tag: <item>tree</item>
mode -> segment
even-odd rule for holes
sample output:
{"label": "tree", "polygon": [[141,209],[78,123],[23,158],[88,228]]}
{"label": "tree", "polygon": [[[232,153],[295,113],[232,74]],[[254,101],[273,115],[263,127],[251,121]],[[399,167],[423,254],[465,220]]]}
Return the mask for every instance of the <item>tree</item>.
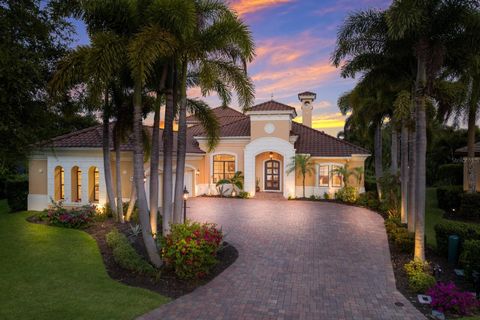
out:
{"label": "tree", "polygon": [[[222,186],[228,184],[232,185],[231,195],[232,197],[234,192],[236,187],[239,190],[243,190],[244,177],[241,171],[238,171],[230,178],[218,180],[216,184],[217,187]],[[221,195],[223,196],[223,191],[222,189]]]}
{"label": "tree", "polygon": [[287,175],[295,171],[297,175],[302,177],[303,197],[305,199],[305,180],[307,175],[310,176],[315,172],[315,164],[310,155],[306,154],[297,154],[291,158],[291,162],[287,166]]}
{"label": "tree", "polygon": [[459,36],[469,13],[478,8],[478,3],[474,1],[454,0],[450,1],[430,0],[421,1],[395,0],[387,12],[388,35],[393,39],[412,39],[414,43],[414,54],[417,61],[417,72],[415,84],[416,150],[415,168],[416,188],[415,200],[416,204],[415,241],[415,248],[414,257],[424,261],[425,257],[424,229],[426,173],[425,161],[427,147],[426,124],[426,103],[428,94],[436,74],[443,64],[445,53],[456,49],[448,45],[455,42],[455,38]]}

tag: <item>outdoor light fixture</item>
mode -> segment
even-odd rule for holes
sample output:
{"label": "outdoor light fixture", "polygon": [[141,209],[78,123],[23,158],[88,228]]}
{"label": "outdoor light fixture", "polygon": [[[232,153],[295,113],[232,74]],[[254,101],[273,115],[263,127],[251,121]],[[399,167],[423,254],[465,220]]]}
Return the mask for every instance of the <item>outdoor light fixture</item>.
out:
{"label": "outdoor light fixture", "polygon": [[273,152],[270,152],[269,155],[270,160],[274,159],[273,158]]}
{"label": "outdoor light fixture", "polygon": [[184,206],[184,224],[186,221],[186,212],[187,206],[186,208],[186,203],[188,199],[189,193],[185,185],[183,192]]}
{"label": "outdoor light fixture", "polygon": [[200,175],[200,170],[196,170],[196,175]]}
{"label": "outdoor light fixture", "polygon": [[232,191],[232,197],[236,197],[236,192],[234,191],[236,190]]}

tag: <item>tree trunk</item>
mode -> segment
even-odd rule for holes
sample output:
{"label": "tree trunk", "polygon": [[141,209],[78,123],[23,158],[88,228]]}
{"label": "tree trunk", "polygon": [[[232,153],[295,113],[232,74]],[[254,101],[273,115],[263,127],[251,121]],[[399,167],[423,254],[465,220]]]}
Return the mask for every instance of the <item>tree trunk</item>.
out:
{"label": "tree trunk", "polygon": [[380,184],[380,180],[383,175],[382,160],[382,130],[381,125],[382,127],[381,120],[376,126],[375,130],[374,143],[374,161],[376,181],[378,196],[380,200],[382,196],[382,192]]}
{"label": "tree trunk", "polygon": [[136,80],[134,91],[134,106],[133,121],[134,143],[134,155],[133,159],[134,169],[134,178],[138,202],[138,209],[140,221],[142,229],[142,234],[146,249],[151,263],[157,267],[161,267],[162,263],[156,244],[155,240],[153,237],[150,222],[146,195],[144,181],[144,161],[143,138],[142,110],[141,87],[141,82]]}
{"label": "tree trunk", "polygon": [[415,232],[416,208],[416,204],[415,200],[416,192],[415,176],[416,172],[416,152],[415,145],[416,135],[415,130],[410,130],[409,135],[409,155],[408,178],[408,191],[407,198],[408,206],[407,210],[408,230],[410,232]]}
{"label": "tree trunk", "polygon": [[186,112],[187,96],[186,98],[187,63],[186,59],[182,62],[181,81],[180,86],[181,94],[180,98],[178,130],[177,137],[177,156],[176,173],[174,207],[173,219],[174,223],[182,223],[183,219],[182,209],[183,205],[184,176],[185,172],[186,148]]}
{"label": "tree trunk", "polygon": [[120,129],[115,130],[115,165],[116,183],[117,205],[117,220],[124,224],[123,201],[122,191],[121,168],[121,150],[120,148],[121,144]]}
{"label": "tree trunk", "polygon": [[103,154],[104,172],[105,180],[107,195],[108,199],[107,200],[111,210],[114,216],[117,217],[117,211],[113,186],[111,167],[110,150],[110,131],[108,99],[108,90],[105,93],[105,106],[103,112],[103,127],[102,144]]}
{"label": "tree trunk", "polygon": [[469,111],[468,116],[468,122],[467,145],[467,169],[468,189],[468,193],[476,193],[476,179],[475,156],[475,142],[476,120],[477,108],[476,101],[470,101]]}
{"label": "tree trunk", "polygon": [[173,125],[175,102],[176,78],[175,66],[171,66],[173,70],[170,73],[169,85],[166,94],[166,102],[164,126],[163,141],[163,153],[164,157],[163,162],[163,193],[162,197],[163,203],[162,207],[163,209],[162,223],[163,227],[163,235],[166,236],[170,231],[170,224],[172,220],[173,208],[172,209],[173,187],[173,171],[172,167],[173,145]]}
{"label": "tree trunk", "polygon": [[408,203],[407,199],[408,187],[408,140],[409,136],[408,129],[404,121],[403,120],[401,131],[401,179],[400,177],[401,183],[401,223],[408,223],[408,214],[407,207]]}
{"label": "tree trunk", "polygon": [[125,218],[126,221],[130,221],[131,219],[132,214],[134,210],[136,199],[136,194],[135,183],[133,180],[131,188],[131,194],[128,208],[126,213]]}
{"label": "tree trunk", "polygon": [[159,181],[158,174],[160,150],[160,136],[159,138],[160,130],[160,112],[161,96],[164,89],[168,68],[165,66],[162,71],[162,75],[158,90],[156,91],[157,97],[156,96],[154,119],[152,131],[152,144],[150,162],[150,192],[149,196],[150,204],[150,222],[152,230],[152,233],[156,238],[158,225],[159,189]]}
{"label": "tree trunk", "polygon": [[426,179],[426,149],[427,145],[426,128],[426,106],[425,102],[426,70],[425,45],[421,44],[417,61],[418,65],[416,85],[416,132],[416,198],[415,244],[414,257],[423,261],[425,260],[425,228],[424,224],[425,220],[425,201]]}
{"label": "tree trunk", "polygon": [[396,129],[392,124],[391,141],[391,164],[390,169],[392,174],[395,175],[398,173],[398,134]]}

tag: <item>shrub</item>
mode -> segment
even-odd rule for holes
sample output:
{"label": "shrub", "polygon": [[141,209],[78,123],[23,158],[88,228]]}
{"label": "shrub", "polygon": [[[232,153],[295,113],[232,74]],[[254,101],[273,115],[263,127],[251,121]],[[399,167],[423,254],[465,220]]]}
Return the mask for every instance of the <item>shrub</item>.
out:
{"label": "shrub", "polygon": [[338,190],[335,194],[335,199],[348,203],[355,203],[358,195],[358,193],[355,187],[351,186],[345,186]]}
{"label": "shrub", "polygon": [[156,269],[141,257],[135,250],[131,245],[126,236],[118,231],[117,229],[114,229],[106,235],[106,240],[107,244],[112,250],[113,256],[116,263],[121,267],[127,270],[140,274],[149,275],[153,275],[156,273]]}
{"label": "shrub", "polygon": [[325,191],[323,197],[325,200],[329,200],[330,198],[330,194],[326,192]]}
{"label": "shrub", "polygon": [[248,192],[244,191],[240,191],[238,195],[238,197],[244,199],[248,199],[250,196]]}
{"label": "shrub", "polygon": [[458,209],[460,207],[460,203],[461,195],[464,191],[462,186],[445,186],[441,187],[438,187],[436,191],[437,194],[438,206],[440,208],[447,211],[454,209]]}
{"label": "shrub", "polygon": [[443,185],[461,185],[463,182],[464,169],[462,163],[457,163],[455,164],[446,164],[438,166],[437,183]]}
{"label": "shrub", "polygon": [[425,293],[429,289],[435,285],[436,281],[434,277],[430,273],[430,267],[428,262],[423,262],[419,259],[415,259],[404,265],[404,269],[408,277],[409,288],[412,292],[419,293]]}
{"label": "shrub", "polygon": [[475,224],[453,221],[443,221],[435,225],[434,229],[436,234],[437,249],[440,254],[446,255],[448,252],[448,237],[451,235],[458,235],[460,238],[460,245],[463,245],[463,242],[467,240],[480,240],[480,225],[475,225]]}
{"label": "shrub", "polygon": [[311,200],[316,200],[316,198],[314,194],[313,194],[308,198]]}
{"label": "shrub", "polygon": [[217,228],[215,224],[203,224],[187,221],[186,223],[172,225],[170,234],[166,237],[162,239],[162,256],[166,264],[173,267],[177,276],[182,279],[200,278],[208,274],[211,268],[217,263],[216,255],[223,239],[222,231]]}
{"label": "shrub", "polygon": [[27,210],[28,194],[28,181],[26,177],[22,176],[17,176],[17,177],[9,179],[6,182],[5,191],[8,204],[11,212],[14,212]]}
{"label": "shrub", "polygon": [[373,191],[367,191],[369,192],[362,193],[358,196],[357,200],[357,204],[366,207],[370,208],[374,210],[378,210],[379,204],[377,193]]}
{"label": "shrub", "polygon": [[460,207],[459,214],[463,217],[469,219],[480,219],[480,193],[476,192],[478,193],[465,193],[461,195],[460,200]]}
{"label": "shrub", "polygon": [[466,315],[470,314],[480,307],[480,303],[476,300],[474,294],[467,292],[461,292],[453,282],[447,283],[438,283],[426,293],[432,297],[431,307],[445,313],[449,313],[459,315]]}
{"label": "shrub", "polygon": [[400,214],[400,183],[398,175],[395,175],[388,172],[385,172],[383,176],[379,180],[380,185],[382,192],[382,197],[379,209],[383,212],[387,213],[391,216],[396,216]]}
{"label": "shrub", "polygon": [[44,211],[46,214],[46,218],[48,222],[52,225],[59,226],[67,228],[73,228],[77,229],[86,227],[92,222],[96,212],[95,206],[91,205],[87,205],[77,208],[68,209],[64,208],[61,202],[58,203],[52,202],[52,207]]}
{"label": "shrub", "polygon": [[414,248],[414,233],[410,233],[407,228],[402,225],[400,219],[397,217],[391,217],[385,220],[385,225],[388,237],[393,243],[396,248],[400,251],[406,253],[412,253]]}
{"label": "shrub", "polygon": [[462,254],[460,256],[460,263],[464,266],[466,273],[467,278],[472,278],[472,272],[475,270],[480,273],[480,240],[468,240],[464,242]]}

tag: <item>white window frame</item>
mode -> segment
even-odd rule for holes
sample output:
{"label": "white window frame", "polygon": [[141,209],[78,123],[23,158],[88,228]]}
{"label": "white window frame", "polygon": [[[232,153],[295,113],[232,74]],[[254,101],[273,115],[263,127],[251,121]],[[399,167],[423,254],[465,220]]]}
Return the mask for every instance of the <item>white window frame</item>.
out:
{"label": "white window frame", "polygon": [[[339,188],[343,187],[343,178],[341,181],[340,186],[334,186],[333,183],[333,179],[332,170],[334,166],[339,167],[344,167],[345,165],[346,164],[331,162],[327,162],[329,163],[317,163],[316,166],[316,178],[315,185],[316,187],[325,188]],[[329,185],[321,185],[319,184],[320,170],[320,166],[328,166],[329,175],[328,184]]]}
{"label": "white window frame", "polygon": [[236,153],[224,151],[217,151],[219,152],[211,153],[210,156],[210,175],[209,179],[211,183],[211,184],[215,184],[215,182],[213,182],[214,171],[213,164],[214,160],[214,156],[219,155],[229,155],[234,157],[235,167],[235,171],[233,172],[237,172],[238,170],[238,156]]}

